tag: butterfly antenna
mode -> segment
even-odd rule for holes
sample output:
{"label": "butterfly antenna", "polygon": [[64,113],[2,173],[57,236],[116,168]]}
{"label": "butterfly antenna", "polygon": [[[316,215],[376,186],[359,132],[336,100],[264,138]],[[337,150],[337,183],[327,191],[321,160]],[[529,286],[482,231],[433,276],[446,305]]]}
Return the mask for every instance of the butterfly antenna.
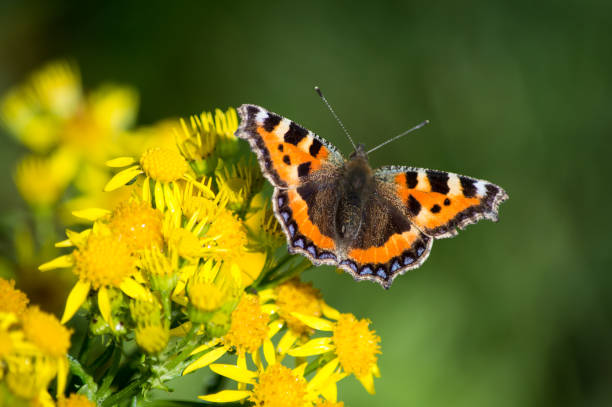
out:
{"label": "butterfly antenna", "polygon": [[330,111],[331,113],[339,124],[350,141],[354,149],[356,149],[356,146],[353,140],[345,127],[339,118],[336,114],[318,86],[315,86],[314,89],[322,99]]}
{"label": "butterfly antenna", "polygon": [[368,151],[367,152],[368,155],[372,152],[395,140],[399,139],[399,138],[412,132],[430,123],[430,120],[426,120],[404,132],[384,142]]}

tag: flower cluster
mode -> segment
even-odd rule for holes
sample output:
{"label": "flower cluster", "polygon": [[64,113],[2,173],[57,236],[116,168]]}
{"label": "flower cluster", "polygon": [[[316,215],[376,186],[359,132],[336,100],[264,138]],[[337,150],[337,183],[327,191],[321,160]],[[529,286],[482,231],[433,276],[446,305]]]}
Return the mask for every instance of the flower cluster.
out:
{"label": "flower cluster", "polygon": [[[25,175],[20,190],[31,205],[55,202],[68,183],[78,184],[81,168],[93,166],[104,175],[104,185],[97,186],[116,198],[80,200],[81,206],[71,211],[80,220],[55,247],[68,251],[41,265],[39,270],[70,269],[76,281],[66,300],[61,322],[75,329],[86,327],[85,337],[67,360],[70,331],[34,307],[29,311],[9,310],[1,316],[0,352],[7,373],[0,372],[11,393],[25,398],[24,390],[14,390],[8,379],[15,370],[5,357],[16,349],[31,349],[21,344],[55,336],[36,349],[50,365],[37,376],[35,396],[49,405],[56,403],[46,391],[51,380],[56,376],[57,406],[75,406],[90,400],[104,406],[133,404],[145,399],[150,389],[167,389],[167,381],[197,370],[219,377],[218,384],[199,397],[210,402],[248,401],[255,406],[339,406],[337,383],[352,373],[369,393],[374,393],[374,377],[380,376],[377,364],[380,339],[366,321],[340,312],[328,305],[314,286],[299,279],[302,272],[312,266],[303,256],[292,256],[286,251],[284,236],[269,205],[270,191],[248,147],[234,136],[239,121],[233,108],[195,115],[186,120],[166,121],[154,130],[133,130],[131,136],[123,136],[133,119],[136,98],[124,89],[83,98],[76,69],[67,64],[52,65],[33,77],[29,85],[10,92],[1,107],[3,121],[19,140],[41,154],[47,154],[65,178],[53,192],[38,189]],[[26,309],[27,300],[14,293],[13,307]],[[127,140],[147,136],[140,152]],[[64,392],[77,390],[80,396],[64,397]],[[66,384],[68,360],[73,379]],[[224,355],[235,363],[217,363]],[[31,320],[37,321],[37,328],[28,329]],[[129,345],[139,350],[125,354]],[[66,171],[67,164],[80,170]]]}

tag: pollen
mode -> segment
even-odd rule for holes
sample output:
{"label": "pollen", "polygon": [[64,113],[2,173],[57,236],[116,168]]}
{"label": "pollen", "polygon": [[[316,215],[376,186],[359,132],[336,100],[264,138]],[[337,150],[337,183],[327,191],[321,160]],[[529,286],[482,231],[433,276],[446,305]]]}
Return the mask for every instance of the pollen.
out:
{"label": "pollen", "polygon": [[119,240],[130,247],[133,252],[155,246],[161,248],[163,243],[162,228],[162,215],[159,210],[151,208],[150,205],[144,202],[131,201],[122,203],[113,212],[109,222],[109,226],[113,232],[117,235]]}
{"label": "pollen", "polygon": [[225,335],[225,342],[228,346],[236,348],[238,354],[243,354],[246,352],[253,353],[262,345],[267,336],[268,329],[267,324],[269,319],[268,315],[262,312],[258,297],[250,294],[244,294],[237,307],[232,313],[231,324],[229,332]]}
{"label": "pollen", "polygon": [[34,306],[28,309],[24,314],[23,319],[23,330],[26,337],[32,342],[49,355],[55,357],[59,357],[66,354],[70,346],[70,339],[71,331],[62,325],[54,315],[41,311],[38,307]]}
{"label": "pollen", "polygon": [[91,283],[94,289],[99,289],[100,287],[109,286],[119,287],[120,284],[135,271],[135,260],[129,247],[119,240],[116,236],[110,235],[92,234],[88,239],[85,246],[72,253],[75,261],[74,273],[78,276],[80,280]]}
{"label": "pollen", "polygon": [[15,288],[15,280],[7,280],[0,278],[0,297],[3,301],[0,301],[0,312],[13,313],[18,316],[21,316],[25,311],[29,301],[25,293]]}
{"label": "pollen", "polygon": [[166,183],[178,180],[187,172],[188,168],[187,161],[175,150],[157,147],[146,150],[141,157],[140,162],[142,168],[148,176],[157,181]]}
{"label": "pollen", "polygon": [[77,394],[73,393],[67,398],[62,397],[58,400],[57,407],[95,407],[96,405],[92,402],[84,395]]}
{"label": "pollen", "polygon": [[280,364],[274,364],[267,367],[265,371],[259,375],[258,381],[254,386],[249,400],[253,402],[254,406],[263,407],[283,407],[292,406],[301,407],[307,405],[307,381],[302,377],[297,375],[290,369]]}
{"label": "pollen", "polygon": [[297,312],[305,315],[317,317],[321,317],[321,309],[320,300],[321,296],[319,291],[313,287],[311,283],[305,283],[301,282],[297,279],[293,279],[276,287],[276,303],[279,307],[279,316],[286,321],[288,327],[297,335],[309,335],[313,333],[313,329],[309,327],[293,316],[291,312]]}
{"label": "pollen", "polygon": [[377,362],[377,356],[380,352],[380,337],[373,331],[368,328],[370,321],[366,319],[357,320],[353,314],[341,314],[333,331],[333,341],[336,346],[336,353],[345,372],[354,374],[359,377],[370,372]]}

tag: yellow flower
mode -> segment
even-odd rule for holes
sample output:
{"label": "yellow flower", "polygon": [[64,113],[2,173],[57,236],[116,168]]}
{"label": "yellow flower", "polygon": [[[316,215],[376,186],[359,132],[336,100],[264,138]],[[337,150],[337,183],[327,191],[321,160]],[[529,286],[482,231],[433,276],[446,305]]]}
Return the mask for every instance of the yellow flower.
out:
{"label": "yellow flower", "polygon": [[281,227],[277,220],[270,204],[270,199],[262,193],[257,193],[251,201],[249,209],[250,214],[247,214],[244,224],[248,231],[249,241],[249,246],[255,249],[270,250],[274,250],[285,243],[286,239]]}
{"label": "yellow flower", "polygon": [[322,337],[313,339],[301,346],[292,349],[287,353],[296,357],[301,357],[324,354],[331,351],[336,357],[331,362],[339,363],[344,373],[355,375],[370,394],[374,394],[374,387],[373,376],[379,377],[379,370],[377,364],[377,356],[380,352],[380,337],[368,328],[370,321],[365,319],[357,320],[353,314],[341,314],[329,307],[325,307],[323,311],[326,316],[337,321],[333,322],[328,320],[297,313],[292,313],[295,317],[311,328],[322,331],[332,332],[332,337]]}
{"label": "yellow flower", "polygon": [[31,78],[30,83],[41,107],[46,110],[60,117],[68,117],[75,113],[81,101],[82,96],[81,79],[77,67],[73,64],[61,61],[48,64],[33,74]]}
{"label": "yellow flower", "polygon": [[59,150],[50,157],[46,158],[30,155],[22,159],[17,166],[15,174],[15,183],[21,195],[27,203],[34,207],[43,206],[49,206],[57,202],[64,191],[70,182],[77,168],[77,163],[74,158],[74,156],[65,150]]}
{"label": "yellow flower", "polygon": [[234,108],[230,108],[224,113],[219,109],[215,109],[214,118],[211,112],[203,112],[200,117],[203,131],[212,134],[216,135],[217,141],[216,152],[222,157],[227,157],[232,156],[237,153],[239,147],[238,140],[234,134],[238,127],[238,120],[236,112]]}
{"label": "yellow flower", "polygon": [[260,347],[264,346],[264,353],[271,358],[275,358],[275,350],[270,339],[282,326],[275,322],[269,323],[269,315],[264,312],[257,296],[244,293],[237,307],[231,312],[231,322],[229,330],[223,338],[217,338],[210,342],[195,349],[191,355],[195,355],[204,351],[208,351],[193,362],[183,371],[183,375],[204,367],[216,361],[230,350],[235,349],[238,356],[238,364],[246,366],[246,352],[254,355],[255,360],[259,360],[257,353]]}
{"label": "yellow flower", "polygon": [[15,280],[6,280],[0,277],[0,298],[2,299],[0,302],[0,313],[14,313],[17,317],[21,317],[25,311],[28,304],[29,300],[25,293],[15,288]]}
{"label": "yellow flower", "polygon": [[141,156],[139,164],[135,164],[136,160],[131,157],[120,157],[107,162],[108,166],[117,168],[128,167],[113,176],[105,187],[105,191],[112,191],[130,182],[140,175],[145,173],[145,180],[142,187],[143,192],[142,197],[144,202],[152,202],[150,180],[154,181],[154,192],[152,197],[157,209],[164,210],[168,199],[172,199],[173,194],[177,194],[178,182],[186,181],[205,191],[210,197],[214,196],[210,190],[196,181],[193,177],[188,162],[175,150],[165,148],[155,147],[145,151]]}
{"label": "yellow flower", "polygon": [[38,267],[42,272],[56,268],[73,267],[73,271],[79,278],[68,297],[62,319],[62,323],[68,322],[85,301],[91,289],[98,290],[98,303],[99,309],[104,319],[112,328],[111,309],[111,302],[110,298],[113,294],[108,290],[119,289],[131,298],[148,299],[151,294],[133,278],[137,274],[136,265],[136,259],[133,255],[130,247],[121,242],[117,236],[104,224],[96,222],[92,230],[87,230],[79,234],[72,232],[68,233],[69,240],[61,244],[65,246],[75,245],[77,249],[72,254],[61,256]]}

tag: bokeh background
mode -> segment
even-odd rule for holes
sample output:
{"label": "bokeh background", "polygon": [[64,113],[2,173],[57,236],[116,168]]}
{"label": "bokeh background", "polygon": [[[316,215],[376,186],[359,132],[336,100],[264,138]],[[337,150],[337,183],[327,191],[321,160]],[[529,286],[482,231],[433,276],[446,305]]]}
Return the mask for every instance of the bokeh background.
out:
{"label": "bokeh background", "polygon": [[[47,61],[66,57],[79,64],[86,89],[110,80],[135,86],[141,97],[139,123],[253,102],[297,121],[349,153],[350,144],[311,87],[320,85],[355,139],[371,147],[427,118],[433,124],[372,154],[372,166],[400,164],[448,170],[494,181],[506,189],[511,199],[501,206],[499,224],[484,221],[467,229],[454,239],[436,242],[430,258],[421,268],[398,279],[388,292],[368,282],[357,283],[325,266],[307,272],[303,278],[314,281],[331,305],[370,319],[383,340],[376,396],[368,396],[353,377],[342,384],[340,396],[347,406],[612,406],[612,300],[610,142],[612,127],[612,3],[600,1],[334,2],[134,2],[24,2],[0,1],[0,94]],[[2,255],[11,256],[13,223],[24,208],[11,179],[21,147],[4,132],[0,151]],[[18,279],[18,288],[33,286],[33,274]],[[49,301],[49,291],[31,294],[34,302]]]}

